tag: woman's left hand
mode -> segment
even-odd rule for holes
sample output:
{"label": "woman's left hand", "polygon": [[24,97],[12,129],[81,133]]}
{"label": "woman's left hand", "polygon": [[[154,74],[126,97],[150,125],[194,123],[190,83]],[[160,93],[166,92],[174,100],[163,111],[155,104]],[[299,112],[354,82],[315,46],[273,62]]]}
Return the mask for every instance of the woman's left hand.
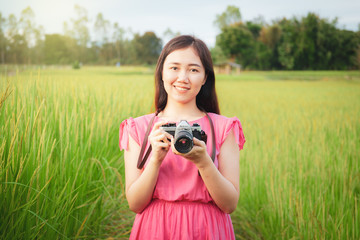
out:
{"label": "woman's left hand", "polygon": [[187,159],[193,162],[197,166],[202,163],[202,161],[206,159],[206,155],[208,155],[206,145],[204,141],[198,140],[198,139],[194,137],[193,140],[194,145],[191,151],[187,153],[181,153],[177,151],[174,145],[174,139],[172,136],[171,141],[171,145],[172,151],[174,154],[182,156]]}

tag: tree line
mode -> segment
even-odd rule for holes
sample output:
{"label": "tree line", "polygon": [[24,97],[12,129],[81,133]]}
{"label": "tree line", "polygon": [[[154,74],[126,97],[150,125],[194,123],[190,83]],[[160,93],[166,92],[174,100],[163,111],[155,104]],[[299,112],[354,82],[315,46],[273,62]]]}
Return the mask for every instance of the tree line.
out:
{"label": "tree line", "polygon": [[[68,22],[64,22],[63,27],[63,34],[45,34],[43,27],[36,24],[34,20],[35,15],[32,9],[28,7],[22,11],[19,20],[14,14],[10,14],[6,20],[0,12],[0,62],[3,64],[72,64],[75,62],[80,62],[84,64],[91,64],[112,65],[116,63],[127,64],[155,64],[162,48],[162,39],[153,32],[150,31],[143,34],[134,33],[129,29],[125,29],[116,22],[112,24],[109,20],[105,19],[101,12],[97,14],[92,25],[92,29],[88,27],[91,23],[86,9],[77,5],[74,6],[76,17]],[[95,36],[92,40],[89,33],[92,30]],[[165,34],[169,35],[173,34],[169,28]]]}
{"label": "tree line", "polygon": [[[235,6],[228,6],[224,12],[216,16],[214,23],[220,31],[216,38],[216,45],[210,50],[215,64],[234,62],[242,65],[246,69],[273,70],[313,70],[328,69],[332,70],[360,68],[360,24],[357,32],[337,28],[337,19],[331,20],[321,18],[314,13],[308,13],[305,17],[288,19],[284,18],[275,20],[269,25],[260,17],[250,21],[243,21],[239,9]],[[113,65],[117,63],[136,65],[144,64],[151,65],[155,64],[162,48],[163,42],[161,37],[150,31],[143,34],[135,33],[130,29],[125,29],[117,23],[112,23],[100,13],[96,15],[95,20],[91,22],[86,9],[75,4],[76,17],[63,24],[63,34],[46,34],[42,26],[35,24],[35,14],[29,6],[21,12],[19,19],[12,13],[6,18],[0,13],[0,64],[72,64],[77,61],[86,64]],[[163,34],[163,38],[170,38],[180,34],[167,29]],[[90,37],[90,30],[94,32],[94,38]],[[88,28],[91,24],[93,29]]]}
{"label": "tree line", "polygon": [[331,20],[320,18],[316,13],[308,13],[305,17],[288,19],[284,18],[278,20],[274,20],[271,24],[267,24],[262,18],[258,18],[252,21],[242,21],[240,10],[234,6],[228,6],[225,12],[216,16],[215,23],[221,31],[216,40],[216,45],[212,52],[216,62],[226,61],[229,59],[234,62],[241,64],[243,68],[269,70],[273,69],[282,70],[335,70],[356,69],[360,69],[360,24],[357,32],[337,28],[337,19]]}

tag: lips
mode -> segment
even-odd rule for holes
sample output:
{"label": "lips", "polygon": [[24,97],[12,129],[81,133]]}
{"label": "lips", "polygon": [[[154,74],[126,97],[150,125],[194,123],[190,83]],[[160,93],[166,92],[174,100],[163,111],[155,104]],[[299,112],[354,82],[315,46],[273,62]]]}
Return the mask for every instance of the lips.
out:
{"label": "lips", "polygon": [[175,88],[180,91],[185,91],[190,90],[190,88],[185,86],[182,86],[174,85]]}

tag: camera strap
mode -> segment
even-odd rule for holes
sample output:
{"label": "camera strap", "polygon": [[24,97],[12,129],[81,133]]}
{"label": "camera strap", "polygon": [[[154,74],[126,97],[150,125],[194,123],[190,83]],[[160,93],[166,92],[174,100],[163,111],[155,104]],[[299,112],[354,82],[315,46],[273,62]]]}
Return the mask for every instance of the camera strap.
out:
{"label": "camera strap", "polygon": [[153,124],[155,118],[158,114],[158,112],[157,111],[151,119],[147,127],[147,129],[144,138],[141,148],[141,150],[138,159],[137,167],[138,169],[142,169],[152,149],[151,144],[150,144],[146,153],[144,157],[143,159],[143,157],[146,145],[147,145],[148,137]]}
{"label": "camera strap", "polygon": [[[152,128],[155,117],[159,114],[157,113],[155,113],[153,117],[151,119],[148,125],[141,148],[140,153],[138,158],[137,167],[138,169],[142,169],[152,149],[151,144],[149,146],[144,157],[143,157],[148,140],[148,137],[150,133],[151,128]],[[211,129],[212,141],[212,154],[211,158],[213,161],[214,163],[215,158],[216,150],[215,133],[213,124],[212,120],[206,111],[205,113],[209,121]]]}

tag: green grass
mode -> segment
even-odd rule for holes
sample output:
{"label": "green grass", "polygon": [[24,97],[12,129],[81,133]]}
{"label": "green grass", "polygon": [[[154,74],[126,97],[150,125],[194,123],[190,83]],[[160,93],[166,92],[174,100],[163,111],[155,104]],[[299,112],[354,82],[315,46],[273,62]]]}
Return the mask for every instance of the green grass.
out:
{"label": "green grass", "polygon": [[[78,71],[70,68],[26,69],[7,68],[1,67],[0,87],[0,239],[102,239],[110,237],[117,239],[128,239],[134,215],[128,208],[124,193],[124,175],[123,156],[118,147],[118,133],[120,121],[131,116],[135,117],[151,112],[154,91],[153,82],[153,69],[133,67],[84,67]],[[271,72],[244,72],[240,75],[217,75],[217,88],[222,114],[228,116],[238,116],[242,123],[247,141],[240,157],[241,174],[240,179],[241,194],[237,210],[232,215],[237,239],[360,239],[360,136],[360,71],[316,72]]]}

